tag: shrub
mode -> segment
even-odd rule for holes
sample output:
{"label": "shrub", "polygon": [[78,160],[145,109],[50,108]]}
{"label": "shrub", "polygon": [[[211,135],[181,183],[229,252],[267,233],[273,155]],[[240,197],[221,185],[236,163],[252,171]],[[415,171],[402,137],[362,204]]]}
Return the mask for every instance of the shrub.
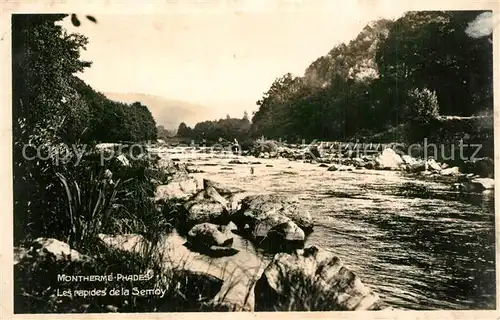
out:
{"label": "shrub", "polygon": [[[139,233],[151,240],[160,234],[170,230],[171,225],[163,215],[159,214],[151,198],[154,194],[156,186],[155,180],[161,179],[165,180],[169,177],[157,164],[157,159],[144,152],[141,156],[129,158],[129,165],[122,164],[117,158],[118,154],[110,160],[102,162],[101,154],[94,149],[86,152],[80,160],[73,157],[59,164],[53,159],[33,161],[25,161],[29,168],[33,168],[30,175],[26,175],[19,179],[24,185],[15,185],[16,198],[15,213],[15,230],[16,242],[25,239],[32,239],[42,236],[51,237],[69,242],[71,246],[79,248],[85,245],[87,239],[99,233]],[[106,178],[105,173],[111,175]]]}
{"label": "shrub", "polygon": [[437,96],[435,92],[431,92],[429,89],[425,88],[423,89],[415,88],[408,91],[405,103],[404,108],[406,115],[410,122],[427,123],[432,120],[437,118],[439,115],[439,108]]}

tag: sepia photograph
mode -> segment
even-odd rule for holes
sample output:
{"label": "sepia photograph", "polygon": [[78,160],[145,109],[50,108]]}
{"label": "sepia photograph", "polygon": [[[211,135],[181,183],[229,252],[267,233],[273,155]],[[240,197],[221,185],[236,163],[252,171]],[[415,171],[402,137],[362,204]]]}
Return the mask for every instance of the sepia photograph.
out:
{"label": "sepia photograph", "polygon": [[495,229],[493,32],[500,21],[493,10],[411,10],[388,2],[378,6],[375,1],[332,1],[324,7],[301,1],[283,1],[269,11],[214,10],[217,1],[198,2],[207,12],[148,13],[50,12],[9,13],[11,32],[11,100],[12,154],[13,230],[13,313],[20,314],[354,311],[497,310]]}

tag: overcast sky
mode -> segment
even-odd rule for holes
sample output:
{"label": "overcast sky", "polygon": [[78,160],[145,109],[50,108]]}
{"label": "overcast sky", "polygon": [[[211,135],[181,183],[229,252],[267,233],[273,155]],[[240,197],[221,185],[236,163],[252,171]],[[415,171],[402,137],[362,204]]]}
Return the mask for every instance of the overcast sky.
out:
{"label": "overcast sky", "polygon": [[80,77],[96,89],[103,92],[143,93],[202,104],[214,110],[214,117],[223,116],[228,113],[239,118],[246,109],[249,113],[257,109],[255,103],[277,78],[288,72],[302,76],[306,67],[318,57],[325,54],[338,43],[352,40],[368,22],[381,18],[396,18],[404,14],[402,9],[390,2],[356,1],[348,2],[324,1],[311,1],[298,4],[295,11],[291,4],[280,9],[252,11],[245,7],[245,14],[234,10],[216,10],[200,12],[153,15],[111,15],[95,14],[98,24],[83,20],[80,28],[74,28],[68,21],[64,24],[68,30],[85,34],[89,39],[87,50],[82,57],[93,62],[92,66]]}

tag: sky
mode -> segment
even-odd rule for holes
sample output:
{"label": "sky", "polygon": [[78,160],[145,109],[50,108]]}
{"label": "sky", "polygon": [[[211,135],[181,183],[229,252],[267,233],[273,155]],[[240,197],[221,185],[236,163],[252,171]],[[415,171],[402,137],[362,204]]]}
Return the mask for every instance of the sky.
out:
{"label": "sky", "polygon": [[371,21],[381,18],[398,18],[405,10],[390,2],[376,2],[367,0],[347,2],[325,1],[294,2],[289,0],[272,7],[264,5],[271,3],[254,0],[253,7],[237,8],[206,8],[202,10],[178,10],[174,13],[125,15],[93,14],[98,21],[97,25],[83,19],[80,27],[74,28],[68,20],[63,23],[69,32],[83,33],[89,40],[86,51],[82,52],[82,59],[93,61],[93,66],[79,76],[97,90],[102,92],[143,93],[204,105],[212,110],[214,118],[227,115],[241,117],[244,111],[250,112],[257,110],[256,101],[260,99],[275,79],[289,72],[300,77],[311,62],[325,54],[337,44],[351,40]]}

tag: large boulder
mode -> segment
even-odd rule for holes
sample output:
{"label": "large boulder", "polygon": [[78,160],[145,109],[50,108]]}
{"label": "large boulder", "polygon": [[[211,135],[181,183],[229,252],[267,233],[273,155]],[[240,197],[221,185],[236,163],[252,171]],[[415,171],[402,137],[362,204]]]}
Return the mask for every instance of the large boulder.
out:
{"label": "large boulder", "polygon": [[260,247],[266,249],[271,252],[288,251],[303,247],[305,241],[306,235],[312,231],[312,220],[309,212],[304,210],[299,204],[298,200],[290,197],[285,197],[278,195],[271,194],[267,195],[253,195],[245,197],[242,201],[241,208],[231,216],[231,220],[235,222],[238,227],[239,232],[247,236],[252,240]]}
{"label": "large boulder", "polygon": [[219,230],[219,226],[214,224],[208,223],[203,223],[194,226],[188,233],[187,240],[194,246],[203,246],[207,248],[213,245],[220,246],[224,246],[228,247],[232,245],[234,239],[227,234],[229,233],[224,233]]}
{"label": "large boulder", "polygon": [[246,224],[253,226],[258,222],[272,215],[279,214],[288,217],[302,229],[307,233],[311,232],[313,228],[313,221],[310,214],[300,203],[297,198],[283,196],[274,194],[268,194],[264,195],[250,195],[242,199],[241,204],[241,208],[231,216],[231,220],[235,222],[240,228]]}
{"label": "large boulder", "polygon": [[221,196],[217,190],[211,185],[205,183],[205,188],[196,194],[186,202],[183,205],[182,213],[180,215],[177,227],[182,231],[187,231],[192,227],[197,224],[208,222],[221,224],[225,224],[229,222],[229,216],[231,204],[228,200]]}
{"label": "large boulder", "polygon": [[89,256],[81,254],[77,251],[73,249],[66,243],[53,238],[46,238],[40,237],[23,246],[21,246],[14,248],[14,265],[27,258],[32,258],[35,256],[42,257],[49,257],[55,261],[61,261],[66,260],[78,262],[89,262],[92,260]]}
{"label": "large boulder", "polygon": [[252,237],[257,240],[261,240],[267,237],[270,230],[276,226],[284,223],[291,222],[291,219],[283,215],[279,214],[273,214],[268,216],[261,220],[256,221],[255,225],[253,227],[252,233]]}
{"label": "large boulder", "polygon": [[407,171],[414,173],[425,171],[426,165],[425,161],[417,159],[409,155],[402,155],[401,158],[405,167]]}
{"label": "large boulder", "polygon": [[476,193],[489,192],[494,189],[494,179],[488,178],[475,178],[477,179],[472,179],[472,180],[454,184],[453,187],[454,190],[466,193]]}
{"label": "large boulder", "polygon": [[441,170],[440,174],[444,176],[456,176],[460,175],[459,167],[454,166],[456,167],[451,167]]}
{"label": "large boulder", "polygon": [[426,169],[431,172],[439,172],[442,170],[442,166],[434,159],[430,158],[432,159],[428,159],[425,163],[426,163]]}
{"label": "large boulder", "polygon": [[292,252],[297,249],[300,249],[304,247],[305,239],[306,237],[304,231],[300,228],[292,221],[287,221],[276,225],[269,230],[267,236],[263,242],[261,243],[261,247],[265,248],[268,252]]}
{"label": "large boulder", "polygon": [[340,259],[333,254],[318,247],[313,246],[302,250],[297,250],[294,254],[280,253],[276,254],[271,262],[264,271],[261,277],[257,282],[254,289],[255,299],[255,311],[346,311],[379,310],[383,308],[383,304],[376,293],[364,285],[356,275],[344,266]]}
{"label": "large boulder", "polygon": [[268,238],[276,239],[279,242],[291,242],[303,244],[305,240],[305,234],[303,230],[299,227],[292,221],[287,221],[277,225],[272,228],[268,233]]}
{"label": "large boulder", "polygon": [[216,190],[219,194],[225,197],[227,196],[231,196],[236,193],[243,192],[243,190],[238,188],[230,188],[218,182],[211,180],[207,179],[203,179],[203,187],[206,191],[210,187]]}
{"label": "large boulder", "polygon": [[254,282],[259,278],[266,264],[261,259],[261,255],[256,252],[253,246],[249,246],[247,241],[236,235],[232,236],[234,240],[231,248],[227,247],[217,247],[221,250],[234,250],[236,254],[229,256],[219,256],[215,259],[211,259],[207,258],[207,254],[191,250],[186,244],[185,238],[182,237],[175,231],[165,236],[164,253],[164,258],[167,263],[175,269],[185,269],[194,272],[211,275],[223,281],[222,287],[213,301],[216,306],[218,311],[254,311],[254,295],[249,293],[249,289],[253,287]]}
{"label": "large boulder", "polygon": [[227,219],[228,213],[227,207],[222,203],[211,198],[206,198],[202,199],[198,199],[186,202],[184,205],[185,212],[185,218],[184,222],[186,228],[190,228],[195,225],[206,222],[222,222],[222,220]]}
{"label": "large boulder", "polygon": [[404,164],[408,166],[412,166],[417,165],[420,161],[416,159],[409,155],[402,155],[401,158]]}
{"label": "large boulder", "polygon": [[233,238],[229,232],[221,232],[218,225],[208,223],[204,223],[193,226],[187,235],[187,239],[191,248],[199,252],[208,254],[209,255],[213,255],[222,256],[235,254],[238,252],[231,248],[233,242]]}
{"label": "large boulder", "polygon": [[229,204],[229,201],[220,194],[218,190],[214,187],[210,185],[205,185],[204,190],[198,193],[193,199],[194,200],[210,199],[214,201],[218,202],[222,205],[227,208]]}
{"label": "large boulder", "polygon": [[155,197],[156,200],[187,200],[201,190],[200,183],[195,178],[187,178],[179,179],[172,181],[165,185],[161,185],[157,187]]}
{"label": "large boulder", "polygon": [[379,156],[375,158],[375,168],[379,169],[388,170],[394,170],[399,169],[399,168],[403,163],[401,156],[397,154],[394,150],[390,148],[385,148]]}
{"label": "large boulder", "polygon": [[473,183],[481,185],[484,190],[490,190],[494,189],[495,183],[494,179],[488,178],[476,178],[471,181],[471,183]]}

